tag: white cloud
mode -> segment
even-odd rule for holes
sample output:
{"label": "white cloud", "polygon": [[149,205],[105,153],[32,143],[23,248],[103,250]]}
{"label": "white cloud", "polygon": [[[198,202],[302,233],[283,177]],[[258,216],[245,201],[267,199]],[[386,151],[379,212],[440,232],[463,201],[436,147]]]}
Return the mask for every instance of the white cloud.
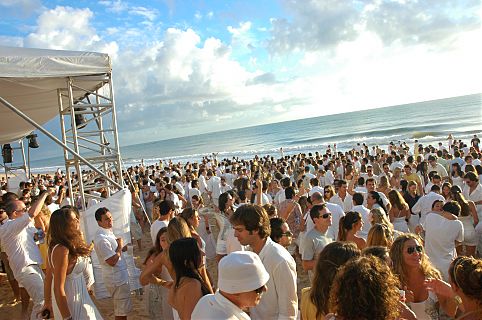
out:
{"label": "white cloud", "polygon": [[90,22],[93,17],[93,12],[89,9],[79,9],[59,6],[53,9],[44,11],[37,19],[37,26],[35,32],[29,34],[26,38],[24,44],[29,47],[47,48],[69,50],[94,50],[108,53],[115,56],[118,50],[116,42],[107,43],[97,34],[95,29],[91,26]]}
{"label": "white cloud", "polygon": [[145,17],[147,20],[152,21],[156,19],[157,15],[157,10],[145,8],[146,7],[133,7],[129,9],[129,11],[130,13]]}
{"label": "white cloud", "polygon": [[114,1],[106,0],[102,0],[104,1],[99,1],[99,3],[107,8],[107,10],[116,13],[120,13],[125,11],[128,10],[128,6],[129,7],[127,3],[122,1],[123,0],[112,0]]}
{"label": "white cloud", "polygon": [[362,32],[369,31],[378,35],[386,46],[398,42],[409,44],[425,43],[436,44],[455,34],[480,28],[480,1],[476,0],[459,1],[441,0],[414,1],[408,0],[399,1],[387,0],[349,1],[327,0],[323,1],[311,0],[302,1],[292,0],[282,0],[293,19],[281,18],[272,19],[271,37],[268,42],[268,46],[272,53],[289,53],[297,49],[305,51],[330,50],[341,42],[355,40]]}

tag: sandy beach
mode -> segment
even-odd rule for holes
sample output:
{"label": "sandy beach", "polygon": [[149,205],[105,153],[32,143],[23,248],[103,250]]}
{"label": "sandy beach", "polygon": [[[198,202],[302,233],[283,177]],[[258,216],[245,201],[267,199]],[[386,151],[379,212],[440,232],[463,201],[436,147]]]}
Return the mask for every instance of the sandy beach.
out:
{"label": "sandy beach", "polygon": [[[5,274],[0,272],[0,309],[2,315],[8,315],[8,318],[16,320],[21,318],[21,304],[20,302],[13,304],[13,295]],[[143,320],[150,319],[145,307],[145,301],[143,300],[143,296],[132,294],[133,312],[129,315],[129,319],[134,319]],[[134,244],[134,253],[136,265],[140,268],[142,268],[142,263],[147,253],[150,248],[151,242],[149,233],[146,230],[143,234],[142,245],[144,249],[140,250]],[[94,298],[94,302],[102,315],[105,319],[114,320],[113,307],[111,299],[106,299],[98,300]],[[297,258],[298,284],[298,295],[299,297],[302,288],[309,286],[309,282],[307,273],[303,271],[299,260]],[[216,275],[215,273],[211,274],[217,283]],[[0,319],[5,319],[1,315]],[[32,303],[30,303],[30,308],[31,310]]]}

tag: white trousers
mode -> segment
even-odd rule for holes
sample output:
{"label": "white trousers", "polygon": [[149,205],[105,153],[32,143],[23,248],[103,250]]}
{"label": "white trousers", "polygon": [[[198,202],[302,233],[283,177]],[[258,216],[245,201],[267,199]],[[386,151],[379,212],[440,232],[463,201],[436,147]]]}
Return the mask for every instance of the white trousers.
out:
{"label": "white trousers", "polygon": [[30,319],[41,319],[41,315],[39,314],[42,309],[44,302],[44,275],[39,265],[30,265],[24,269],[16,279],[21,286],[25,288],[33,302],[33,307]]}

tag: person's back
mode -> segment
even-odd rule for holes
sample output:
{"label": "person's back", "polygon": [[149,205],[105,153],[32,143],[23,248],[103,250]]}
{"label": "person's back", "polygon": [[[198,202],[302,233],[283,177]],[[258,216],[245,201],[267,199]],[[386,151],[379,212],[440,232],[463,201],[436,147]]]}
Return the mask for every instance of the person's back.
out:
{"label": "person's back", "polygon": [[462,242],[464,236],[462,222],[448,216],[448,210],[453,210],[448,207],[455,206],[455,202],[450,202],[444,205],[444,213],[440,214],[433,212],[428,214],[423,226],[425,231],[425,250],[431,261],[442,274],[445,280],[448,281],[448,268],[451,262],[456,257],[455,242]]}

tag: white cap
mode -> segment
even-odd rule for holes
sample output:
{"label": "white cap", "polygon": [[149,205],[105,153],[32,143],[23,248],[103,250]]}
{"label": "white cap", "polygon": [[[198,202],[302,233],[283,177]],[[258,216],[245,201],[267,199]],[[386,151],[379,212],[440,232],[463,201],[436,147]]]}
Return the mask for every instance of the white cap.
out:
{"label": "white cap", "polygon": [[219,264],[218,283],[218,287],[221,291],[232,294],[253,291],[265,285],[269,279],[269,275],[267,272],[258,255],[253,252],[247,251],[237,251],[229,254],[220,260]]}

